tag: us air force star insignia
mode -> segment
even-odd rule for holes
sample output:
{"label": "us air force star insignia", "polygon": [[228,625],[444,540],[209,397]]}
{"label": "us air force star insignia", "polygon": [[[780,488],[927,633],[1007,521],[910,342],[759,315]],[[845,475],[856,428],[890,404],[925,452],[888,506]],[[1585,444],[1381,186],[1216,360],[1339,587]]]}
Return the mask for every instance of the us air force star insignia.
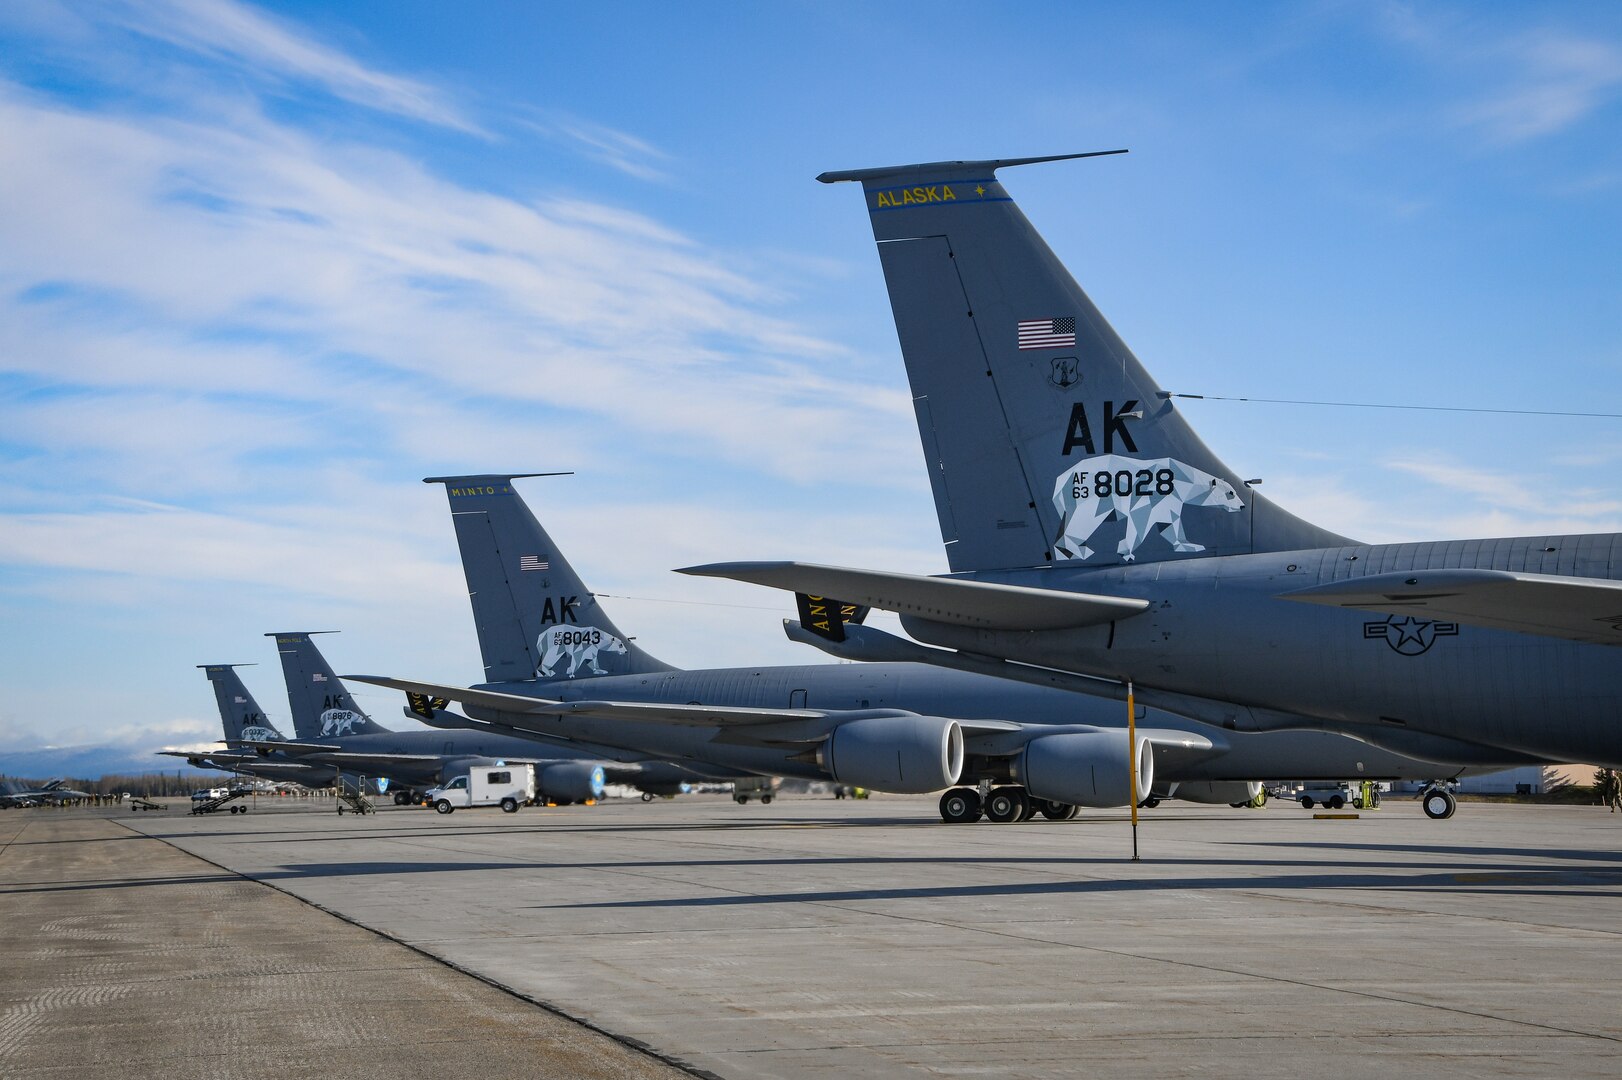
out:
{"label": "us air force star insignia", "polygon": [[1417,656],[1429,650],[1438,636],[1454,636],[1458,634],[1458,624],[1415,619],[1411,616],[1399,616],[1392,615],[1381,621],[1364,623],[1364,639],[1384,639],[1391,649],[1405,656]]}
{"label": "us air force star insignia", "polygon": [[978,196],[984,196],[986,189],[981,185],[977,185],[975,191]]}

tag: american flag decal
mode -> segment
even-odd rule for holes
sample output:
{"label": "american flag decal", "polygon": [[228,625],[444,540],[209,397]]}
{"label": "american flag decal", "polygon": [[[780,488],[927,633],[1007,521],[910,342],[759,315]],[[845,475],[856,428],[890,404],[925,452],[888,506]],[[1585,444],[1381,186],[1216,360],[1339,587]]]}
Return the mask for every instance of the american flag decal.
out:
{"label": "american flag decal", "polygon": [[527,555],[520,555],[520,571],[544,571],[549,569],[549,556]]}
{"label": "american flag decal", "polygon": [[1017,340],[1019,350],[1074,347],[1076,342],[1076,317],[1062,317],[1019,321],[1017,325]]}
{"label": "american flag decal", "polygon": [[319,683],[328,681],[324,674],[318,672],[312,674],[312,682]]}
{"label": "american flag decal", "polygon": [[239,704],[245,704],[247,700],[243,697],[239,696],[234,696],[234,703]]}

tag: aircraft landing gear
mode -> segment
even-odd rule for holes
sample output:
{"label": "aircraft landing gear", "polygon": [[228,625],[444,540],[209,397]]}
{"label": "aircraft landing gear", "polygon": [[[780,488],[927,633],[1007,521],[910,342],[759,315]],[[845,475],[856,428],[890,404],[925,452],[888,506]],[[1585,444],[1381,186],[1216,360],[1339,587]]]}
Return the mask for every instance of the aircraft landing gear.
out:
{"label": "aircraft landing gear", "polygon": [[944,823],[972,823],[979,820],[983,812],[982,803],[979,793],[971,788],[952,788],[943,794],[940,801],[940,813]]}
{"label": "aircraft landing gear", "polygon": [[1039,811],[1046,819],[1056,821],[1071,820],[1078,816],[1080,807],[1072,804],[1067,804],[1043,800],[1034,800],[1038,805]]}
{"label": "aircraft landing gear", "polygon": [[1429,788],[1422,794],[1422,804],[1425,814],[1430,818],[1438,820],[1450,818],[1456,812],[1457,801],[1453,794],[1444,788],[1438,786]]}
{"label": "aircraft landing gear", "polygon": [[1023,788],[1011,786],[993,788],[985,802],[985,815],[988,820],[998,823],[1010,823],[1023,820],[1029,805],[1028,797]]}

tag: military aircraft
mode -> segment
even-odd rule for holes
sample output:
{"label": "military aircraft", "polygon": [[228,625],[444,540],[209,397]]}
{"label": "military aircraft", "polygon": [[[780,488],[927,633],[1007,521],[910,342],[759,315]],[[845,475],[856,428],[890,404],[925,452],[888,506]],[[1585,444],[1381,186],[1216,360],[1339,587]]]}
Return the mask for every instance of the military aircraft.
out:
{"label": "military aircraft", "polygon": [[0,793],[0,807],[8,808],[53,804],[90,798],[91,794],[66,787],[64,780],[57,778],[36,787],[31,788],[17,782],[5,781],[5,790]]}
{"label": "military aircraft", "polygon": [[396,804],[416,802],[415,788],[444,783],[475,765],[502,762],[535,765],[538,795],[559,803],[584,802],[601,796],[606,783],[627,784],[649,796],[681,794],[700,781],[735,778],[735,771],[701,773],[648,755],[607,748],[539,744],[535,738],[520,738],[494,731],[469,730],[477,725],[442,708],[447,702],[416,698],[406,712],[442,730],[394,731],[376,722],[357,705],[308,632],[271,633],[281,656],[297,740],[244,741],[245,745],[301,761],[339,767],[408,786],[395,792]]}
{"label": "military aircraft", "polygon": [[[487,680],[473,688],[372,676],[345,677],[462,703],[472,720],[518,734],[533,733],[638,749],[704,768],[720,765],[756,773],[828,780],[881,791],[919,793],[949,789],[941,799],[942,819],[953,822],[1072,816],[1077,806],[1121,806],[1130,803],[1125,710],[1112,703],[1050,686],[1011,686],[997,678],[908,664],[824,665],[678,671],[651,656],[613,622],[514,489],[512,475],[431,477],[444,485],[460,547]],[[1262,778],[1429,778],[1458,775],[1466,766],[1502,766],[1525,758],[1458,747],[1465,757],[1416,760],[1315,731],[1259,735],[1226,732],[1158,710],[1143,712],[1135,752],[1140,793],[1222,803],[1248,802]],[[827,611],[808,598],[803,620],[860,628],[861,611]]]}
{"label": "military aircraft", "polygon": [[1049,679],[1055,671],[1092,680],[1092,691],[1120,697],[1130,681],[1143,701],[1238,732],[1314,727],[1338,731],[1399,751],[1419,752],[1431,737],[1553,760],[1622,765],[1622,535],[1604,534],[1370,545],[1339,537],[1270,503],[1204,445],[1012,201],[996,172],[1052,158],[942,162],[822,174],[819,181],[861,183],[880,254],[952,574],[934,577],[795,563],[732,563],[687,569],[898,612],[912,641],[857,626],[846,642],[823,641],[836,655],[964,667],[1017,679]]}
{"label": "military aircraft", "polygon": [[[313,788],[331,787],[339,778],[339,770],[330,766],[298,761],[274,751],[275,745],[287,743],[286,736],[271,723],[235,670],[238,664],[199,665],[213,687],[220,714],[225,744],[223,749],[204,751],[158,751],[160,755],[182,758],[194,767],[213,769],[279,781],[289,781]],[[350,787],[358,785],[359,777],[348,777]]]}

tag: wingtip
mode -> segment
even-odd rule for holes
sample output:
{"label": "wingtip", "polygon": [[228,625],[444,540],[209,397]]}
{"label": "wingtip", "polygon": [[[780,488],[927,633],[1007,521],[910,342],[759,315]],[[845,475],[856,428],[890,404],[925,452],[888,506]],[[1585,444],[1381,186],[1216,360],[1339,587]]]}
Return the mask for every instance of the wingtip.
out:
{"label": "wingtip", "polygon": [[784,561],[734,561],[698,565],[675,569],[675,572],[685,575],[724,578],[736,578],[738,575],[765,569],[774,569],[794,565]]}

